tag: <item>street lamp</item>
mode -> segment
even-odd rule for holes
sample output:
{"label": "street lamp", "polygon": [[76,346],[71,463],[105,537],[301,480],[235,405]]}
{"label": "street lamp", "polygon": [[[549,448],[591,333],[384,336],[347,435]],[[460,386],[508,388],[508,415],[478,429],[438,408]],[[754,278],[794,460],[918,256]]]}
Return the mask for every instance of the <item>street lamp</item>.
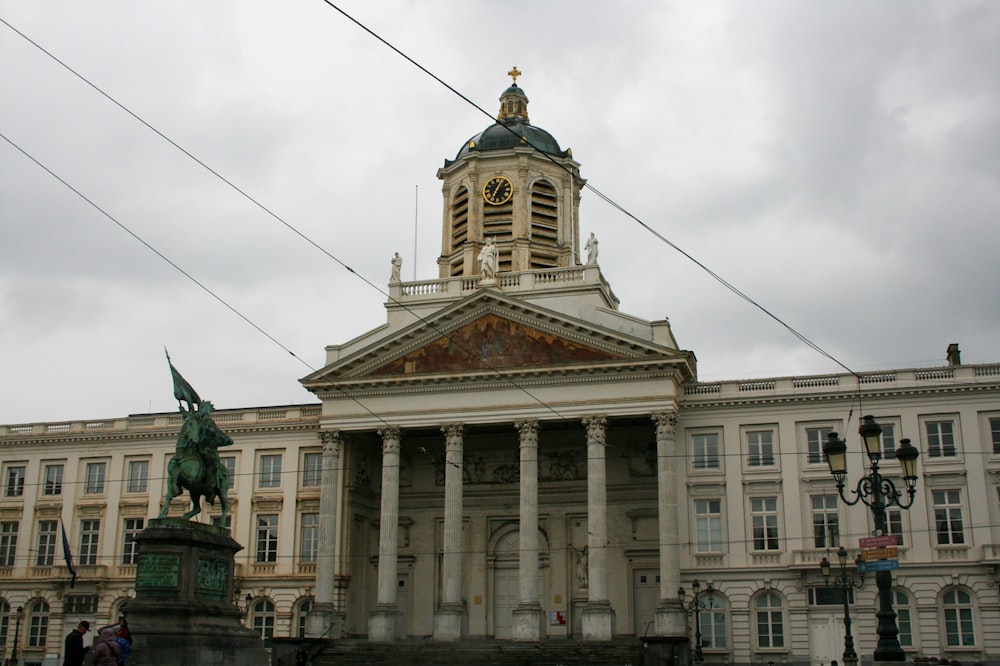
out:
{"label": "street lamp", "polygon": [[[857,581],[847,573],[847,550],[841,545],[837,553],[841,573],[835,577],[834,584],[843,594],[845,634],[843,660],[844,666],[855,666],[858,662],[858,657],[854,647],[854,641],[851,631],[851,622],[849,604],[849,596],[852,590],[861,588],[864,581],[864,574],[861,572]],[[820,562],[820,569],[826,584],[826,588],[830,587],[831,564],[825,555]],[[855,559],[855,564],[860,568],[862,560],[860,552]]]}
{"label": "street lamp", "polygon": [[715,590],[710,582],[705,592],[708,596],[707,603],[699,599],[701,592],[700,582],[697,579],[692,582],[692,591],[693,595],[691,601],[687,602],[684,587],[678,588],[678,598],[682,606],[686,612],[693,612],[695,619],[695,639],[696,643],[694,659],[694,664],[700,664],[704,663],[700,625],[700,612],[704,610],[710,610],[714,608],[714,600],[713,595]]}
{"label": "street lamp", "polygon": [[[872,416],[864,416],[859,431],[870,463],[869,472],[859,480],[853,492],[854,498],[849,500],[844,492],[846,475],[846,443],[835,433],[830,433],[823,450],[840,497],[847,505],[852,506],[860,502],[871,508],[874,520],[874,536],[880,536],[887,534],[886,508],[890,506],[909,509],[914,501],[916,482],[916,463],[919,453],[908,439],[901,439],[895,454],[901,465],[906,493],[906,499],[891,480],[882,476],[879,471],[879,462],[881,458],[881,428]],[[878,626],[878,641],[874,654],[874,661],[905,661],[905,655],[899,643],[895,612],[892,605],[892,575],[890,571],[878,570],[875,575],[879,595]]]}
{"label": "street lamp", "polygon": [[24,614],[23,607],[19,606],[16,610],[15,620],[16,620],[14,641],[12,651],[11,657],[9,661],[9,666],[18,666],[19,662],[18,657],[19,633],[21,621]]}

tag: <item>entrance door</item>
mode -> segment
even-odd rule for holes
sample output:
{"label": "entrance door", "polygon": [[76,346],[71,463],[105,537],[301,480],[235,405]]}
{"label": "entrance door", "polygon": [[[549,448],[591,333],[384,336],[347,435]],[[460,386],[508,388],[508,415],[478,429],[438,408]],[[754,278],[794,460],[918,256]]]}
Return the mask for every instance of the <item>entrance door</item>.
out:
{"label": "entrance door", "polygon": [[844,626],[842,618],[835,615],[819,616],[811,615],[809,619],[810,655],[812,664],[825,666],[834,660],[841,661],[844,647]]}
{"label": "entrance door", "polygon": [[495,568],[494,573],[494,601],[493,606],[494,614],[493,621],[495,638],[512,639],[512,613],[519,602],[519,580],[517,568]]}
{"label": "entrance door", "polygon": [[655,611],[659,601],[660,576],[657,569],[634,569],[633,574],[633,612],[635,636],[640,637],[650,634],[655,620]]}
{"label": "entrance door", "polygon": [[396,632],[397,637],[404,638],[408,636],[410,632],[409,620],[410,614],[410,577],[409,573],[399,573],[397,579],[397,594],[396,601],[401,614],[397,620],[398,624]]}

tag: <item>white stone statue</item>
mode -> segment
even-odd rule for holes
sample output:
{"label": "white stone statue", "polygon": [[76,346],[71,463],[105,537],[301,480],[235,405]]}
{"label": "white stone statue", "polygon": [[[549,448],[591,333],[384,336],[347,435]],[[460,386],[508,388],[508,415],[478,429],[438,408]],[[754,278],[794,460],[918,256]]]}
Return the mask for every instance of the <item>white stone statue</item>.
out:
{"label": "white stone statue", "polygon": [[585,245],[585,249],[587,252],[587,265],[596,265],[598,256],[598,242],[593,232],[592,231]]}
{"label": "white stone statue", "polygon": [[392,268],[391,272],[390,283],[401,282],[401,274],[402,258],[397,251],[391,261]]}
{"label": "white stone statue", "polygon": [[575,572],[578,589],[583,590],[588,589],[588,547],[584,546],[582,549],[578,549],[570,543],[570,547],[576,555],[575,562]]}
{"label": "white stone statue", "polygon": [[486,242],[478,256],[481,266],[482,279],[487,280],[494,280],[496,276],[497,270],[498,257],[497,248],[492,238],[488,238]]}

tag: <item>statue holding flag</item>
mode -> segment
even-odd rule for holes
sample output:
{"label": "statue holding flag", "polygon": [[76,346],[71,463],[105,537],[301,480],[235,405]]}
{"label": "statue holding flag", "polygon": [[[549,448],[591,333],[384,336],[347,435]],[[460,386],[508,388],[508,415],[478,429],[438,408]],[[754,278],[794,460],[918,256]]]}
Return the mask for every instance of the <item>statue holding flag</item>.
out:
{"label": "statue holding flag", "polygon": [[168,353],[167,358],[173,380],[174,394],[184,418],[178,437],[174,455],[168,463],[167,493],[159,518],[166,518],[172,500],[185,490],[189,491],[192,508],[181,517],[187,520],[201,512],[201,497],[214,506],[216,499],[220,500],[223,518],[228,514],[228,504],[226,494],[229,484],[228,470],[220,463],[218,447],[233,445],[232,439],[221,431],[211,416],[214,406],[210,401],[202,400],[194,389],[180,374],[172,364]]}

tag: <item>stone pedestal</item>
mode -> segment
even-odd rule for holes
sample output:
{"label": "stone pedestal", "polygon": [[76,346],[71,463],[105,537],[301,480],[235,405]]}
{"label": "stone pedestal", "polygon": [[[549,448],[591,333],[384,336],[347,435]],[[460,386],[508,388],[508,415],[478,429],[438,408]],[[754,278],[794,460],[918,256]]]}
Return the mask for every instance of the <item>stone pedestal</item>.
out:
{"label": "stone pedestal", "polygon": [[467,615],[464,603],[452,604],[441,603],[434,616],[434,639],[442,641],[458,641],[462,639],[463,627],[466,623]]}
{"label": "stone pedestal", "polygon": [[658,637],[677,637],[685,640],[688,634],[686,613],[678,600],[661,600],[655,611],[654,635]]}
{"label": "stone pedestal", "polygon": [[338,639],[343,637],[343,618],[332,604],[322,604],[316,603],[308,614],[305,622],[306,636],[311,638]]}
{"label": "stone pedestal", "polygon": [[611,641],[615,634],[615,613],[609,601],[593,601],[584,605],[582,609],[582,634],[584,640],[593,641]]}
{"label": "stone pedestal", "polygon": [[242,613],[233,603],[234,554],[243,549],[224,529],[177,519],[150,520],[149,527],[136,536],[138,559],[135,589],[137,597],[127,605],[127,615],[134,640],[129,666],[265,666],[270,662],[259,635],[241,624]]}
{"label": "stone pedestal", "polygon": [[512,636],[514,641],[542,641],[546,636],[545,614],[538,604],[532,603],[528,604],[521,604],[512,610]]}
{"label": "stone pedestal", "polygon": [[370,613],[368,624],[368,640],[375,642],[391,642],[399,638],[405,638],[401,634],[403,630],[401,619],[402,615],[396,604],[377,604],[375,610]]}

